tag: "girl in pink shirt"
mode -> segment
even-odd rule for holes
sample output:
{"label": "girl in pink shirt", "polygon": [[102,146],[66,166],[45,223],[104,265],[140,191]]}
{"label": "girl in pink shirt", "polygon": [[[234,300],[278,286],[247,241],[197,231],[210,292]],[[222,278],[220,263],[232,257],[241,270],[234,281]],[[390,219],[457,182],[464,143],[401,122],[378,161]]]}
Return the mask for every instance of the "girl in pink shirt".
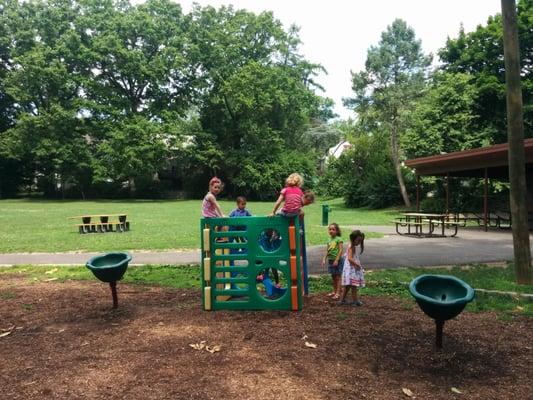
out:
{"label": "girl in pink shirt", "polygon": [[222,188],[222,184],[221,180],[217,177],[213,177],[209,183],[209,191],[204,198],[202,204],[202,217],[207,218],[219,217],[223,217],[224,215],[215,197],[221,192]]}
{"label": "girl in pink shirt", "polygon": [[288,217],[292,217],[300,215],[302,207],[314,202],[314,194],[310,191],[302,192],[301,187],[303,183],[303,177],[297,173],[292,173],[286,180],[286,186],[282,190],[279,197],[274,206],[271,216],[275,215],[280,205],[284,202],[284,205],[278,214]]}

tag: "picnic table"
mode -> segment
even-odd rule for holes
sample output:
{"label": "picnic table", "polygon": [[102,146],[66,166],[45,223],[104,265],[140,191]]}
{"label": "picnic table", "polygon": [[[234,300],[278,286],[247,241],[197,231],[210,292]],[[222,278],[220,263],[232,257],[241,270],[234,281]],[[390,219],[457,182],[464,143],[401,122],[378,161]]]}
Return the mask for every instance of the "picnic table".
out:
{"label": "picnic table", "polygon": [[78,228],[80,234],[101,232],[99,233],[112,232],[114,226],[116,232],[122,232],[130,230],[130,221],[127,221],[127,213],[121,213],[119,214],[104,214],[84,215],[69,217],[67,219],[81,219],[81,223],[75,224]]}
{"label": "picnic table", "polygon": [[[415,235],[421,237],[425,237],[436,236],[445,237],[447,228],[452,229],[452,237],[457,235],[458,227],[459,223],[450,220],[447,214],[424,213],[416,212],[407,212],[402,214],[404,217],[397,218],[393,221],[396,226],[396,232],[400,235]],[[400,228],[407,228],[405,232],[400,232]],[[435,233],[435,228],[440,228],[439,233]],[[423,228],[427,228],[425,232]]]}
{"label": "picnic table", "polygon": [[[488,212],[486,218],[487,216],[487,226],[494,228],[507,229],[511,228],[511,216],[510,212],[506,211],[496,211],[494,212]],[[457,223],[461,226],[466,227],[470,221],[477,223],[477,226],[484,226],[485,220],[485,215],[482,213],[466,213],[450,213],[450,220]]]}

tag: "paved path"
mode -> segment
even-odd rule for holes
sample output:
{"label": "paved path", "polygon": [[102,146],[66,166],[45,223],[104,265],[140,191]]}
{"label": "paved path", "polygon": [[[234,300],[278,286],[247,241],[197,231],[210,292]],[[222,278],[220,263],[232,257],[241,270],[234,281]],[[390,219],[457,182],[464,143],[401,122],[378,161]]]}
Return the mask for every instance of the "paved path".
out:
{"label": "paved path", "polygon": [[[408,266],[431,266],[461,264],[481,262],[496,262],[509,260],[513,258],[512,236],[510,231],[494,231],[486,232],[476,229],[460,229],[458,236],[453,238],[417,238],[395,235],[393,228],[384,226],[365,226],[363,230],[385,233],[385,238],[368,240],[365,244],[365,251],[362,257],[362,261],[366,268],[370,269],[403,267]],[[0,265],[42,264],[53,265],[83,265],[91,257],[98,253],[27,253],[23,254],[0,254]],[[162,252],[132,251],[133,259],[132,265],[153,264],[191,264],[199,262],[200,255],[199,251],[168,251]],[[323,246],[309,246],[308,251],[308,260],[311,273],[321,273],[326,272],[319,266],[325,250]]]}

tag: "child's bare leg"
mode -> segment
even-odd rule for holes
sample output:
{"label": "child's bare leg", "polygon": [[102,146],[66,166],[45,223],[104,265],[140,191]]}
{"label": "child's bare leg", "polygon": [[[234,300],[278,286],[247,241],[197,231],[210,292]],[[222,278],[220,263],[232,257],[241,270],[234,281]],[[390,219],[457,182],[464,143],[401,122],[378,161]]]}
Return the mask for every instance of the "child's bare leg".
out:
{"label": "child's bare leg", "polygon": [[346,297],[348,293],[350,286],[343,286],[343,292],[341,300],[341,302],[345,302]]}
{"label": "child's bare leg", "polygon": [[342,288],[340,284],[340,275],[334,275],[334,290],[336,294],[336,295],[340,297],[342,293]]}
{"label": "child's bare leg", "polygon": [[352,291],[351,289],[352,295],[352,300],[354,304],[357,300],[358,302],[358,288],[356,286],[352,286]]}
{"label": "child's bare leg", "polygon": [[336,295],[338,293],[337,289],[336,276],[335,274],[331,274],[332,281],[332,285],[333,291],[332,289],[332,294]]}

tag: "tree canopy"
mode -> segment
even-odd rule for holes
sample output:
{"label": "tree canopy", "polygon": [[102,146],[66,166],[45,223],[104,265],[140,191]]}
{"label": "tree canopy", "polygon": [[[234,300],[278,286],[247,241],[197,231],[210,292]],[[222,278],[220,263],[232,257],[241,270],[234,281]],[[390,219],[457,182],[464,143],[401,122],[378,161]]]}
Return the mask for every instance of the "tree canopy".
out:
{"label": "tree canopy", "polygon": [[[333,100],[323,97],[316,77],[325,71],[321,65],[300,55],[298,27],[286,27],[270,12],[254,13],[225,6],[219,8],[195,6],[187,14],[171,0],[151,0],[134,6],[126,0],[4,0],[0,6],[0,197],[28,190],[51,196],[157,196],[161,190],[182,188],[192,195],[202,195],[211,176],[217,174],[227,183],[225,193],[263,199],[275,197],[287,174],[299,170],[311,188],[318,181],[317,190],[326,195],[343,195],[349,205],[386,206],[402,202],[409,204],[408,190],[413,180],[412,172],[401,166],[404,159],[506,142],[505,87],[501,15],[496,15],[470,33],[460,29],[456,38],[449,38],[438,53],[438,62],[430,67],[431,55],[425,55],[413,29],[400,19],[391,22],[376,45],[369,47],[364,70],[352,72],[352,97],[344,101],[355,113],[355,120],[333,122]],[[531,137],[533,130],[533,0],[521,0],[518,4],[518,25],[521,57],[525,134]],[[328,148],[342,138],[350,141],[354,147],[340,159],[329,163],[323,176],[318,167]]]}
{"label": "tree canopy", "polygon": [[0,7],[0,172],[11,177],[0,181],[0,195],[12,194],[23,184],[49,195],[103,195],[141,191],[140,185],[157,179],[157,174],[168,170],[194,193],[214,173],[230,182],[228,192],[263,197],[273,196],[287,173],[297,170],[313,175],[316,156],[303,153],[314,149],[310,127],[331,117],[332,101],[318,95],[321,89],[313,80],[323,67],[307,60],[298,53],[298,31],[294,26],[287,30],[270,12],[256,14],[230,7],[196,7],[185,15],[179,5],[167,0],[151,0],[135,6],[126,1],[100,0],[61,0],[22,2],[7,0]]}

